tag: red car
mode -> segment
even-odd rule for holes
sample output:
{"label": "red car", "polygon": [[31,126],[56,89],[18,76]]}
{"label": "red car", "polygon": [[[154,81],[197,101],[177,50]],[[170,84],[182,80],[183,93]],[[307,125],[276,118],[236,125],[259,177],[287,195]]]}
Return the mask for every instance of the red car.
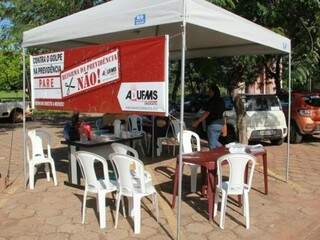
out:
{"label": "red car", "polygon": [[[291,121],[290,138],[290,142],[295,143],[300,143],[305,135],[313,135],[320,134],[320,91],[307,92],[301,91],[293,91],[291,96]],[[287,117],[288,109],[288,95],[282,95],[280,98],[282,104],[283,110]]]}

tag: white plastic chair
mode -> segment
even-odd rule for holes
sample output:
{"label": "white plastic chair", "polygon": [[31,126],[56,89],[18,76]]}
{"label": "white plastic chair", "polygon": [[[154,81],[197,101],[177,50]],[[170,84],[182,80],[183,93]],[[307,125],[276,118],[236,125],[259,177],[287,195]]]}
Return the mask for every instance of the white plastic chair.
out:
{"label": "white plastic chair", "polygon": [[[168,139],[169,128],[170,129],[171,129],[173,136],[177,141],[177,136],[179,135],[180,131],[180,120],[178,119],[172,119],[171,117],[170,122],[170,123],[167,130],[166,137],[161,137],[157,139],[157,156],[160,156],[162,152],[162,146],[164,141]],[[175,155],[176,150],[176,144],[173,144],[173,155]],[[184,122],[183,125],[183,129],[186,129],[185,124]]]}
{"label": "white plastic chair", "polygon": [[[140,159],[137,151],[134,149],[126,145],[119,143],[112,143],[111,146],[112,150],[116,153],[126,155],[131,156],[137,159]],[[148,171],[145,170],[144,172],[145,178],[145,182],[151,181],[152,180],[151,175]]]}
{"label": "white plastic chair", "polygon": [[[231,153],[221,157],[217,160],[218,172],[218,182],[215,195],[214,212],[214,216],[216,216],[218,204],[219,196],[220,191],[222,195],[221,200],[220,228],[224,228],[227,199],[227,195],[243,195],[243,214],[245,218],[246,223],[246,227],[248,230],[250,225],[249,210],[249,198],[248,194],[251,188],[253,175],[256,162],[256,158],[250,154],[242,153]],[[226,161],[229,165],[229,180],[224,182],[222,179],[223,173],[222,162]],[[251,161],[251,167],[249,175],[248,183],[246,184],[244,180],[244,176],[246,167]]]}
{"label": "white plastic chair", "polygon": [[98,131],[99,130],[103,127],[102,126],[103,120],[104,119],[100,118],[95,121],[95,125]]}
{"label": "white plastic chair", "polygon": [[[135,115],[131,115],[129,116],[128,117],[128,128],[129,132],[136,134],[143,134],[145,143],[148,146],[146,133],[143,129],[143,120],[141,116]],[[133,146],[136,147],[136,143],[138,142],[142,154],[145,155],[143,144],[141,139],[133,141]]]}
{"label": "white plastic chair", "polygon": [[115,121],[114,119],[113,125],[114,129],[114,133],[115,137],[120,137],[121,135],[121,120],[117,119]]}
{"label": "white plastic chair", "polygon": [[[37,129],[33,130],[28,130],[28,136],[29,144],[27,144],[27,157],[29,169],[29,183],[30,189],[34,189],[34,177],[37,171],[37,167],[41,164],[45,164],[45,169],[47,181],[50,181],[50,173],[49,164],[51,167],[52,175],[53,177],[54,185],[57,186],[57,182],[56,171],[54,161],[51,154],[51,139],[49,133],[42,129]],[[45,141],[47,144],[47,155],[44,154],[43,144]],[[31,143],[31,153],[30,155],[29,146]]]}
{"label": "white plastic chair", "polygon": [[[88,193],[96,194],[97,208],[98,213],[99,211],[99,216],[100,228],[106,228],[106,221],[105,200],[106,194],[112,192],[117,191],[117,182],[110,180],[109,175],[109,171],[107,161],[102,157],[93,153],[84,151],[79,151],[75,153],[77,161],[79,162],[80,167],[84,180],[85,184],[85,188],[83,197],[82,214],[82,224],[85,224],[85,219],[86,201]],[[102,164],[103,168],[104,179],[97,179],[94,166],[95,162],[99,162]]]}
{"label": "white plastic chair", "polygon": [[116,219],[115,228],[117,228],[119,211],[120,200],[122,196],[128,197],[129,203],[129,213],[132,218],[133,216],[134,224],[134,233],[140,233],[141,225],[141,199],[146,196],[152,195],[152,199],[153,205],[156,211],[156,218],[158,222],[159,211],[158,206],[157,193],[151,181],[146,182],[144,173],[145,173],[143,164],[140,160],[130,156],[116,153],[109,154],[109,156],[116,166],[118,172],[119,180],[119,193],[117,197],[116,212]]}
{"label": "white plastic chair", "polygon": [[[200,140],[199,135],[194,132],[188,130],[184,130],[183,133],[183,148],[182,150],[183,154],[187,153],[191,153],[195,151],[201,151]],[[184,164],[189,166],[191,171],[191,192],[196,192],[197,180],[197,176],[198,170],[200,166],[195,164],[189,163],[184,163]],[[180,143],[180,134],[178,134],[178,140]],[[196,140],[195,145],[195,149],[194,146],[194,140]]]}

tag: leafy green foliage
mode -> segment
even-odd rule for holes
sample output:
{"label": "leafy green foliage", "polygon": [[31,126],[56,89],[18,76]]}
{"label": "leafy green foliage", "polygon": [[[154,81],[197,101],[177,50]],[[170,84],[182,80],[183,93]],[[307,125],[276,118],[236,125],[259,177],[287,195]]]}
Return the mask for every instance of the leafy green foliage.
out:
{"label": "leafy green foliage", "polygon": [[[91,7],[107,1],[97,0],[72,0],[68,1],[62,0],[4,0],[0,2],[0,58],[0,90],[16,90],[22,88],[22,62],[21,51],[22,33],[27,30],[54,20]],[[8,20],[12,24],[3,25],[3,20]]]}

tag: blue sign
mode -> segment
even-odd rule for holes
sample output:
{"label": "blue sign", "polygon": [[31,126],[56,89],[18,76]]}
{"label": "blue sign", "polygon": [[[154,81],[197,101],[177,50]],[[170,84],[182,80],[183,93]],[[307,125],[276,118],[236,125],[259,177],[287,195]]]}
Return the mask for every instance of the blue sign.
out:
{"label": "blue sign", "polygon": [[146,23],[146,15],[144,14],[140,14],[136,16],[135,16],[134,20],[134,24],[137,25],[141,25]]}

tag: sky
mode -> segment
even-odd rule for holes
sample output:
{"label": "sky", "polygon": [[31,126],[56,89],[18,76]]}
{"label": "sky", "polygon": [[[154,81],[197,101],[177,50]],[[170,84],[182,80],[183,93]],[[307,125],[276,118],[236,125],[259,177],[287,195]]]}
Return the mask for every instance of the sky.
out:
{"label": "sky", "polygon": [[10,20],[6,19],[4,19],[0,21],[0,28],[7,27],[9,27],[11,24]]}

